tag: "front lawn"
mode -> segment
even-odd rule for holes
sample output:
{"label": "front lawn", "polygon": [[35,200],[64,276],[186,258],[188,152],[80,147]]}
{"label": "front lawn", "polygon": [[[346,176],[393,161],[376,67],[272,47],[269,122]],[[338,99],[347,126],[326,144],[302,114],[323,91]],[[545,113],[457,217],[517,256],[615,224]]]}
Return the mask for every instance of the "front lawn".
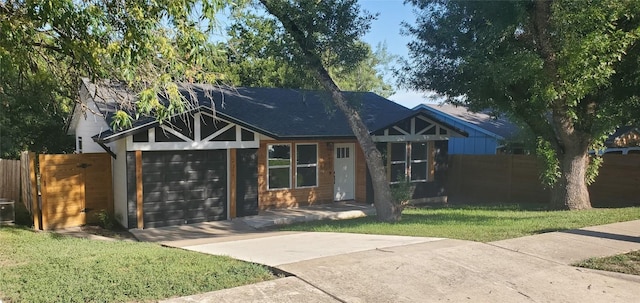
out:
{"label": "front lawn", "polygon": [[628,253],[609,257],[595,258],[591,258],[573,265],[586,268],[616,272],[635,275],[640,275],[640,251],[635,251]]}
{"label": "front lawn", "polygon": [[431,237],[439,237],[486,242],[518,237],[553,231],[573,229],[589,226],[640,219],[640,207],[609,209],[595,209],[583,211],[547,211],[531,206],[508,205],[506,206],[454,206],[430,208],[416,208],[406,209],[403,213],[401,222],[395,223],[380,223],[375,220],[375,216],[348,220],[311,222],[282,227],[282,230],[305,231],[342,232]]}
{"label": "front lawn", "polygon": [[0,227],[0,301],[11,302],[122,302],[154,301],[165,298],[188,295],[217,290],[273,279],[272,273],[265,267],[225,257],[211,256],[199,253],[164,247],[156,244],[131,242],[107,242],[73,238],[46,232],[35,232],[26,229],[10,227]]}

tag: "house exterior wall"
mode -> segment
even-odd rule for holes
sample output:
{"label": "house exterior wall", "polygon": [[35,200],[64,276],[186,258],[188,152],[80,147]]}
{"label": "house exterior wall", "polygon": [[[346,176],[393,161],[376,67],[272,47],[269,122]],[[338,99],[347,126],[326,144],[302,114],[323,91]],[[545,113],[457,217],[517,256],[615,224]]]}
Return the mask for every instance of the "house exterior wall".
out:
{"label": "house exterior wall", "polygon": [[441,114],[436,111],[431,111],[439,119],[455,127],[468,133],[468,138],[454,138],[456,137],[449,138],[448,147],[448,153],[452,155],[455,154],[470,154],[474,155],[489,154],[496,154],[497,149],[500,145],[497,139],[465,124],[446,115]]}
{"label": "house exterior wall", "polygon": [[[261,141],[258,153],[258,205],[261,210],[275,208],[285,208],[327,203],[332,203],[334,200],[334,151],[333,151],[335,143],[354,143],[356,147],[355,170],[355,198],[356,202],[364,202],[366,199],[366,169],[364,163],[364,156],[356,141],[308,140],[282,141],[269,140],[265,141]],[[284,189],[268,189],[267,178],[268,178],[267,167],[267,146],[270,144],[291,144],[291,181],[292,188]],[[295,146],[298,144],[310,144],[308,143],[317,144],[318,148],[318,183],[316,187],[306,188],[295,188],[295,164]]]}
{"label": "house exterior wall", "polygon": [[114,217],[123,227],[128,227],[127,191],[127,178],[125,177],[127,173],[126,152],[126,139],[122,139],[117,141],[113,144],[116,157],[112,162],[112,181],[113,187],[114,209]]}
{"label": "house exterior wall", "polygon": [[[106,151],[93,141],[92,137],[100,133],[109,129],[109,128],[103,117],[100,115],[97,107],[89,95],[89,94],[85,87],[83,86],[80,92],[80,98],[87,107],[83,113],[81,106],[76,106],[74,114],[74,123],[75,135],[76,153],[102,153]],[[82,138],[82,149],[79,145],[79,138]],[[106,145],[113,148],[113,144],[108,144]]]}

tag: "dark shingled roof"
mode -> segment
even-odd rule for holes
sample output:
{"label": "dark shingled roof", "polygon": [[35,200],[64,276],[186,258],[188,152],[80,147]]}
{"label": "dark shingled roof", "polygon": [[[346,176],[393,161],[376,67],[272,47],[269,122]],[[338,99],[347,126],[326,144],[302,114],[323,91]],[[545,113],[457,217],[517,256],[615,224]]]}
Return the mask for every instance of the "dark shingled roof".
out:
{"label": "dark shingled roof", "polygon": [[497,119],[487,112],[473,112],[462,106],[457,106],[449,104],[422,104],[415,107],[414,109],[419,109],[419,108],[436,110],[451,117],[473,125],[479,128],[508,140],[515,138],[520,131],[520,127],[503,116]]}
{"label": "dark shingled roof", "polygon": [[[198,100],[191,102],[198,105],[200,110],[213,111],[221,118],[276,139],[327,138],[354,137],[346,118],[332,103],[330,95],[326,92],[280,88],[251,88],[239,87],[235,88],[196,84],[182,87],[184,96],[191,100],[190,90]],[[413,111],[374,93],[364,92],[345,92],[344,94],[350,104],[358,109],[360,115],[367,128],[372,132],[410,115]],[[156,120],[147,117],[134,121],[132,128],[120,131],[105,131],[94,138],[100,141],[110,142],[153,126],[157,124]],[[117,102],[113,91],[100,94],[103,100],[97,100],[96,104],[110,126],[117,107]],[[90,82],[84,81],[86,85],[94,87]],[[119,94],[124,94],[122,90],[117,90]]]}

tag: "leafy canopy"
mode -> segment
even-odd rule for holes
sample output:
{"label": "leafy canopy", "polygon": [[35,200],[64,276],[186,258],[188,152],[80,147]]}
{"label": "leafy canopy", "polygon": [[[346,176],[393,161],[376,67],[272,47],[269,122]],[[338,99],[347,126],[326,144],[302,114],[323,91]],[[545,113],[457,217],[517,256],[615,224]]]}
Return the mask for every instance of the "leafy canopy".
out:
{"label": "leafy canopy", "polygon": [[549,1],[481,1],[409,0],[418,9],[416,25],[404,25],[407,34],[416,38],[409,44],[410,58],[400,73],[404,85],[415,89],[436,91],[445,95],[449,102],[466,105],[474,109],[493,108],[527,125],[540,140],[540,146],[555,172],[549,172],[551,183],[561,175],[559,159],[570,151],[586,153],[589,148],[600,148],[605,139],[615,128],[636,121],[640,107],[638,93],[640,86],[639,68],[640,56],[640,2],[607,0],[573,1],[569,0]]}

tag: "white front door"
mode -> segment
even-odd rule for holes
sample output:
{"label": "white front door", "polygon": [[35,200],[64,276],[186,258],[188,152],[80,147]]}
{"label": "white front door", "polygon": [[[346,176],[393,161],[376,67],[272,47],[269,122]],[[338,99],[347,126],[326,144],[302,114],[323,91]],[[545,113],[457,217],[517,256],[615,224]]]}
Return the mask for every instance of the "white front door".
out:
{"label": "white front door", "polygon": [[334,201],[354,200],[355,184],[355,169],[354,171],[355,163],[355,151],[353,143],[340,143],[334,145],[334,175],[335,179],[334,184]]}

